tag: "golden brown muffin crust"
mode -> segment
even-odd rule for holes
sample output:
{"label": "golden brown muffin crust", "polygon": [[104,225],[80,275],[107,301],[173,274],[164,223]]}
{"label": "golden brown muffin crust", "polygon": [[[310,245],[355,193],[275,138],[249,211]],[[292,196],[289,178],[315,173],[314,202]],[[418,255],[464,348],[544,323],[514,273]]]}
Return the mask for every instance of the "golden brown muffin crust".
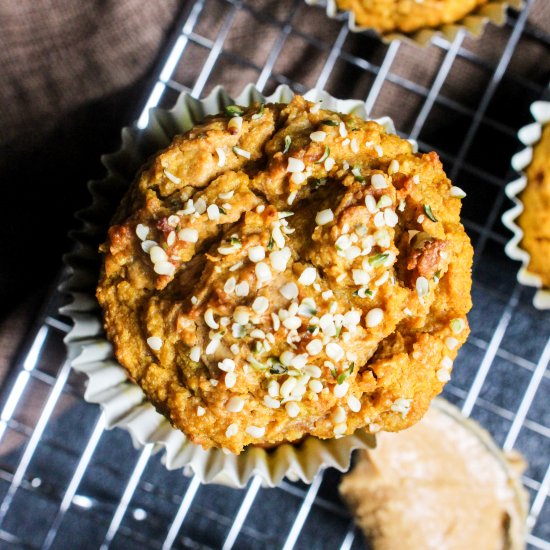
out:
{"label": "golden brown muffin crust", "polygon": [[326,111],[297,96],[289,105],[267,105],[208,118],[157,155],[136,179],[118,210],[104,246],[105,260],[97,294],[104,311],[105,327],[119,360],[157,408],[191,439],[205,448],[222,447],[238,453],[248,444],[271,445],[299,439],[309,434],[325,439],[350,433],[366,425],[371,431],[404,429],[418,420],[449,377],[453,359],[469,333],[465,315],[471,306],[470,297],[472,248],[459,220],[460,205],[435,153],[414,154],[410,144],[374,122]]}
{"label": "golden brown muffin crust", "polygon": [[524,233],[521,245],[530,255],[529,270],[540,276],[545,288],[550,288],[550,125],[545,125],[541,139],[534,148],[532,161],[526,171],[527,185],[520,197],[524,207],[522,214],[518,217],[518,223]]}
{"label": "golden brown muffin crust", "polygon": [[340,0],[336,0],[339,9],[353,11],[357,24],[374,29],[381,33],[395,31],[410,33],[423,28],[437,27],[444,24],[455,23],[489,0]]}

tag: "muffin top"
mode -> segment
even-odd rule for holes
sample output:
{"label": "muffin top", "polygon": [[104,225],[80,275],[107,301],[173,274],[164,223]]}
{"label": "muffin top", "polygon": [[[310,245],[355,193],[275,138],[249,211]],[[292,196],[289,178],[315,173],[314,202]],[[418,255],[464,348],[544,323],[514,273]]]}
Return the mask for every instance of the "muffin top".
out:
{"label": "muffin top", "polygon": [[414,32],[420,29],[428,27],[437,27],[441,25],[453,23],[459,20],[487,2],[486,0],[356,0],[335,0],[340,9],[354,12],[357,25],[374,29],[381,33],[396,31],[406,33]]}
{"label": "muffin top", "polygon": [[256,105],[248,109],[232,106],[178,137],[144,167],[122,201],[103,246],[104,266],[96,294],[104,311],[105,327],[118,359],[156,407],[195,443],[239,453],[249,444],[268,446],[299,440],[308,434],[323,438],[339,437],[366,426],[370,431],[403,429],[417,421],[448,379],[457,350],[469,334],[465,315],[470,308],[472,248],[459,220],[461,191],[449,182],[435,153],[415,154],[409,142],[387,132],[378,123],[322,109],[298,96],[288,104]]}
{"label": "muffin top", "polygon": [[544,127],[541,139],[534,148],[532,161],[526,170],[527,185],[521,196],[524,209],[517,221],[524,233],[521,245],[530,255],[529,270],[540,276],[544,287],[550,288],[550,243],[550,123]]}

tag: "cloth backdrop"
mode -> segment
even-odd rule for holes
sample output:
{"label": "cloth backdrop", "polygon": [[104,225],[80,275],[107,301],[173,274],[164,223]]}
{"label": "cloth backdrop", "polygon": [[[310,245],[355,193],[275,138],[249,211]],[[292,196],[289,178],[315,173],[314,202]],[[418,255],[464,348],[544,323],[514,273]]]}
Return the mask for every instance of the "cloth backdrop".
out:
{"label": "cloth backdrop", "polygon": [[[104,174],[98,157],[119,145],[120,127],[134,120],[149,85],[160,54],[179,14],[190,6],[183,0],[10,0],[0,3],[0,201],[2,243],[0,265],[0,380],[25,332],[37,314],[37,307],[60,267],[61,254],[69,248],[68,231],[75,226],[72,213],[88,203],[86,181]],[[223,46],[261,65],[269,53],[275,28],[256,25],[240,11]],[[403,44],[391,71],[430,85],[444,53],[438,48],[421,49]],[[313,85],[324,58],[311,49],[298,45],[283,49],[275,67],[277,71],[307,86]],[[389,113],[403,129],[419,107],[402,102],[398,87],[388,88],[377,103],[375,115]],[[300,28],[314,36],[336,37],[340,24],[327,19],[323,10],[300,5]],[[464,68],[449,75],[445,85],[450,95],[464,102],[479,93],[479,81]],[[222,0],[208,0],[196,31],[204,36],[214,35],[229,5]],[[338,78],[338,94],[365,98],[371,81],[336,67],[332,78]],[[522,65],[522,75],[541,74],[540,65],[550,62],[534,39],[511,62]],[[289,0],[248,0],[249,4],[266,16],[285,18],[294,3]],[[468,48],[488,58],[505,35],[496,28],[488,28],[482,40],[468,42]],[[235,92],[252,78],[246,70],[227,70],[216,73],[212,76]],[[550,1],[537,0],[530,16],[531,28],[550,30]],[[355,36],[349,38],[351,50],[359,54],[366,46],[382,59],[386,47],[373,37]],[[204,61],[204,55],[186,55],[182,77],[192,83]]]}

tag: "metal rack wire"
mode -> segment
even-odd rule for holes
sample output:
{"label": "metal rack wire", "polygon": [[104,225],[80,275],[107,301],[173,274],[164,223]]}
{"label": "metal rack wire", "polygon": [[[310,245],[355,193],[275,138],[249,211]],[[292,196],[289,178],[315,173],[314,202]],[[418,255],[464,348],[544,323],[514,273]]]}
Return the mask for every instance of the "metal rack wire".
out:
{"label": "metal rack wire", "polygon": [[[505,450],[517,447],[530,461],[523,480],[531,498],[528,542],[531,548],[550,549],[550,413],[547,404],[550,393],[550,314],[535,311],[530,303],[533,292],[515,283],[516,266],[504,256],[503,246],[509,236],[500,223],[500,214],[506,206],[503,187],[510,177],[509,157],[518,147],[515,135],[519,126],[529,121],[528,105],[542,95],[550,72],[550,28],[540,27],[528,17],[545,1],[528,0],[521,14],[510,13],[505,27],[487,29],[483,40],[492,44],[487,49],[460,32],[452,43],[437,38],[427,50],[396,41],[385,47],[375,37],[351,35],[345,23],[324,20],[320,28],[313,28],[309,20],[321,13],[298,0],[277,3],[230,0],[196,0],[182,17],[179,33],[170,46],[137,124],[146,125],[148,108],[157,105],[170,106],[181,90],[200,96],[221,82],[237,93],[244,72],[265,93],[284,82],[300,93],[312,85],[323,87],[336,96],[363,97],[372,115],[391,114],[403,136],[417,138],[422,149],[438,151],[454,181],[470,194],[464,205],[465,224],[475,246],[472,334],[459,357],[444,395],[486,426]],[[0,400],[0,546],[23,548],[72,548],[126,548],[327,548],[362,548],[363,542],[337,495],[338,473],[329,469],[309,486],[285,481],[278,489],[264,489],[256,478],[242,492],[219,486],[201,486],[197,479],[166,471],[152,447],[134,451],[127,434],[119,430],[105,431],[100,409],[82,401],[83,379],[67,363],[62,340],[69,327],[57,310],[64,297],[53,291],[21,358],[14,367],[12,381]],[[240,51],[234,29],[243,18],[263,29],[270,45],[261,61],[255,52]],[[280,62],[298,42],[312,52],[316,61],[304,80]],[[457,78],[472,79],[472,96],[454,95],[451,82]],[[535,48],[542,56],[530,65],[521,55],[525,47]],[[216,12],[218,24],[213,30],[204,24],[205,14]],[[30,512],[33,527],[23,520]],[[414,72],[407,68],[415,57]]]}

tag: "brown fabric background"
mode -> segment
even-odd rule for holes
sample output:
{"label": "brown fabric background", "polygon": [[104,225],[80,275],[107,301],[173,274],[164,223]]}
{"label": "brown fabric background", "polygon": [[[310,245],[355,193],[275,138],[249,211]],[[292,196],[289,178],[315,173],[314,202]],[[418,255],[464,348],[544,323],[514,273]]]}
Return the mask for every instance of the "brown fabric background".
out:
{"label": "brown fabric background", "polygon": [[[86,181],[104,174],[98,156],[119,146],[120,128],[134,120],[150,85],[154,67],[179,14],[190,8],[190,0],[16,0],[0,3],[0,161],[2,252],[0,263],[0,372],[8,365],[60,263],[61,254],[68,249],[67,231],[75,226],[73,212],[87,203]],[[255,18],[246,10],[237,10],[224,44],[225,60],[215,65],[202,94],[220,82],[236,94],[246,83],[258,79],[258,72],[234,62],[236,55],[261,68],[267,60],[281,29],[270,22],[291,20],[293,27],[329,45],[336,39],[342,24],[327,19],[323,11],[289,0],[248,0],[247,4],[258,13]],[[286,40],[273,70],[306,88],[314,86],[329,50],[311,44],[293,32]],[[429,88],[445,53],[438,47],[424,49],[402,43],[391,72]],[[452,100],[475,109],[490,75],[465,62],[457,60],[441,91]],[[409,131],[424,99],[387,81],[372,114],[392,116],[401,131]],[[511,60],[509,71],[544,85],[550,76],[550,46],[525,37]],[[366,98],[375,76],[338,60],[325,87],[341,97]],[[497,62],[510,32],[489,26],[481,40],[466,39],[463,47],[491,63]],[[208,0],[194,31],[205,38],[214,40],[232,6],[220,0]],[[192,86],[210,51],[190,43],[174,74],[174,80],[186,86]],[[349,35],[343,46],[344,51],[362,58],[367,51],[369,62],[380,64],[387,48],[373,36]],[[524,124],[528,106],[520,91],[508,86],[501,105],[510,111],[510,125]],[[550,32],[550,1],[536,0],[529,19],[530,30]],[[434,116],[440,115],[440,130],[460,135],[452,119],[434,109]],[[279,83],[270,78],[264,91],[269,92]]]}
{"label": "brown fabric background", "polygon": [[0,41],[0,67],[4,81],[0,89],[2,142],[12,153],[34,146],[61,123],[66,123],[69,115],[83,105],[89,105],[125,88],[149,73],[156,56],[178,9],[178,0],[147,1],[139,0],[103,0],[82,2],[78,0],[54,0],[28,1],[24,0],[0,4],[0,20],[3,26]]}
{"label": "brown fabric background", "polygon": [[0,159],[2,257],[0,261],[0,375],[6,368],[36,314],[44,293],[60,266],[60,256],[69,246],[67,231],[74,226],[73,212],[87,203],[86,181],[94,177],[102,177],[99,155],[118,147],[121,126],[131,122],[142,96],[146,93],[156,60],[177,15],[185,4],[177,0],[15,0],[0,3]]}

